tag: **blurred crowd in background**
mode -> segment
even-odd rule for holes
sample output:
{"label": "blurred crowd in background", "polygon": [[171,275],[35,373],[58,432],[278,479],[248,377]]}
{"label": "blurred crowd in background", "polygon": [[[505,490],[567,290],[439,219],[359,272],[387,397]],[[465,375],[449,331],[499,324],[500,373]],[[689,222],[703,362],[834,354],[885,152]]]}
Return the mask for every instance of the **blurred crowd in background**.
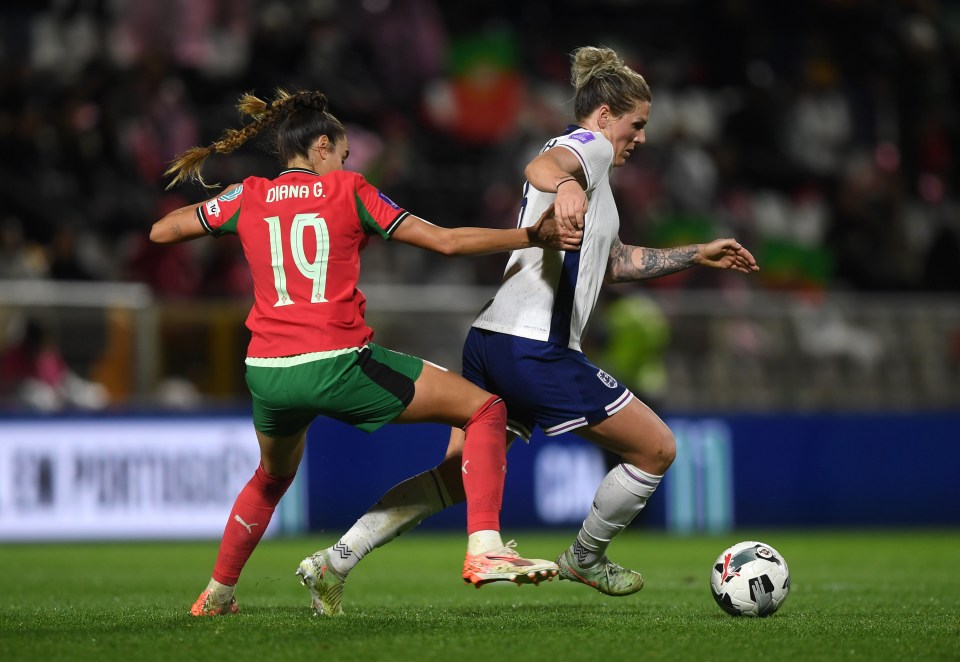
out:
{"label": "blurred crowd in background", "polygon": [[[187,147],[210,142],[240,121],[233,104],[243,90],[268,95],[277,86],[323,90],[349,130],[352,168],[361,172],[403,206],[439,224],[512,225],[516,217],[524,162],[571,120],[568,55],[577,45],[610,45],[649,80],[655,95],[644,153],[614,177],[622,205],[625,241],[661,246],[732,233],[757,252],[765,270],[754,286],[887,290],[960,290],[960,223],[957,212],[960,68],[960,6],[932,1],[813,0],[799,3],[768,3],[757,0],[694,1],[564,0],[511,3],[444,3],[437,0],[59,0],[5,3],[0,13],[0,154],[0,278],[143,280],[162,297],[246,296],[249,287],[235,242],[209,242],[179,250],[148,245],[148,226],[169,209],[198,200],[206,192],[188,187],[166,192],[163,172],[171,157]],[[425,254],[394,259],[368,259],[368,277],[415,282],[449,278],[448,264]],[[272,174],[277,168],[265,150],[248,149],[210,163],[209,181],[227,184],[247,174]],[[452,268],[468,282],[496,283],[502,260],[464,261]],[[710,286],[678,279],[671,286]]]}
{"label": "blurred crowd in background", "polygon": [[[238,241],[224,240],[158,247],[148,242],[149,226],[165,213],[214,193],[189,184],[167,192],[163,172],[172,157],[190,146],[209,143],[241,121],[233,105],[244,90],[268,97],[276,87],[322,90],[347,128],[352,150],[347,167],[361,172],[398,204],[437,224],[512,227],[518,214],[523,165],[573,119],[568,53],[582,45],[609,45],[648,80],[655,96],[645,146],[613,177],[625,242],[662,247],[734,235],[753,251],[763,267],[757,278],[726,279],[711,270],[691,270],[651,284],[661,288],[735,287],[813,292],[960,292],[960,115],[960,4],[927,0],[813,0],[791,3],[738,0],[538,0],[474,3],[432,0],[24,0],[4,3],[0,15],[0,279],[144,281],[160,300],[250,297],[250,283]],[[364,282],[495,284],[501,276],[503,256],[455,261],[373,242],[364,257]],[[233,155],[212,157],[204,171],[208,181],[226,185],[252,173],[271,177],[278,169],[267,151],[245,147]]]}

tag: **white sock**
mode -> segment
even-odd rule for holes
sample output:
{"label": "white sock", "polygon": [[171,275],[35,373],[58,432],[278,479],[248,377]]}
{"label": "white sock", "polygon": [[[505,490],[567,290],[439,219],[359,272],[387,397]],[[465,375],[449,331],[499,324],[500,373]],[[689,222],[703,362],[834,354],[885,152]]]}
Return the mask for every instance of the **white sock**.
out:
{"label": "white sock", "polygon": [[657,488],[662,477],[645,472],[634,466],[627,464],[619,464],[606,475],[596,492],[590,512],[584,522],[575,542],[571,547],[578,563],[582,567],[590,567],[604,558],[611,540],[627,526],[643,508],[647,500]]}
{"label": "white sock", "polygon": [[394,486],[351,527],[330,550],[330,558],[334,571],[344,577],[365,555],[416,526],[419,522],[451,505],[451,499],[438,472],[435,468],[410,478]]}
{"label": "white sock", "polygon": [[504,547],[499,531],[491,530],[480,530],[469,535],[467,553],[473,555],[479,554]]}

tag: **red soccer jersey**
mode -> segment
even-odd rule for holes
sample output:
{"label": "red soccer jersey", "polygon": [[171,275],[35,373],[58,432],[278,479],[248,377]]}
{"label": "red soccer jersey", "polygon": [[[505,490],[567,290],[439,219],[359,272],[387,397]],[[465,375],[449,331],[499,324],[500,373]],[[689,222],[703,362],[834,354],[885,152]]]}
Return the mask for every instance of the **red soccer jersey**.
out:
{"label": "red soccer jersey", "polygon": [[239,235],[253,277],[255,301],[246,323],[252,334],[247,357],[270,358],[364,346],[374,334],[364,321],[366,299],[358,287],[360,264],[359,254],[373,233],[387,239],[408,215],[356,172],[334,171],[323,176],[306,169],[287,169],[274,179],[248,177],[241,185],[200,206],[197,213],[203,226],[216,237],[230,232]]}

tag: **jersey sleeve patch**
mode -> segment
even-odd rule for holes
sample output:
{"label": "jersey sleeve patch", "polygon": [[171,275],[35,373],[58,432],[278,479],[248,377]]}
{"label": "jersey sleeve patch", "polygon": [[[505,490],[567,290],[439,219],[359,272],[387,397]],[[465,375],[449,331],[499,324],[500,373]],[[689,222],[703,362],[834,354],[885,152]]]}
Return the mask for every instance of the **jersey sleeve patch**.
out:
{"label": "jersey sleeve patch", "polygon": [[400,210],[400,207],[390,199],[383,193],[378,191],[378,195],[380,199],[381,199],[387,204],[391,207],[396,210]]}
{"label": "jersey sleeve patch", "polygon": [[576,140],[582,144],[586,144],[596,139],[596,137],[593,133],[589,132],[575,132],[569,136],[571,139]]}
{"label": "jersey sleeve patch", "polygon": [[206,215],[215,219],[219,219],[221,212],[221,208],[218,199],[213,199],[206,202],[204,206]]}
{"label": "jersey sleeve patch", "polygon": [[235,188],[219,196],[215,199],[224,202],[229,202],[234,200],[240,196],[243,192],[243,188],[242,184]]}

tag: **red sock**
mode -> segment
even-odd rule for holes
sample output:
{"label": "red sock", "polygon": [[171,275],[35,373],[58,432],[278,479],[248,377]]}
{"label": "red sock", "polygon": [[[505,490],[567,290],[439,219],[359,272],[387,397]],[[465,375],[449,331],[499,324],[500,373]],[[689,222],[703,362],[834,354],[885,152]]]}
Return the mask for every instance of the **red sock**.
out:
{"label": "red sock", "polygon": [[464,427],[466,433],[463,452],[462,477],[467,500],[467,535],[482,530],[500,530],[499,515],[501,509],[506,467],[506,408],[502,400],[494,396],[478,409]]}
{"label": "red sock", "polygon": [[262,537],[277,505],[293,480],[295,473],[285,477],[270,476],[260,465],[253,476],[240,493],[236,500],[225,528],[218,555],[212,575],[215,580],[226,585],[236,585],[244,566]]}

